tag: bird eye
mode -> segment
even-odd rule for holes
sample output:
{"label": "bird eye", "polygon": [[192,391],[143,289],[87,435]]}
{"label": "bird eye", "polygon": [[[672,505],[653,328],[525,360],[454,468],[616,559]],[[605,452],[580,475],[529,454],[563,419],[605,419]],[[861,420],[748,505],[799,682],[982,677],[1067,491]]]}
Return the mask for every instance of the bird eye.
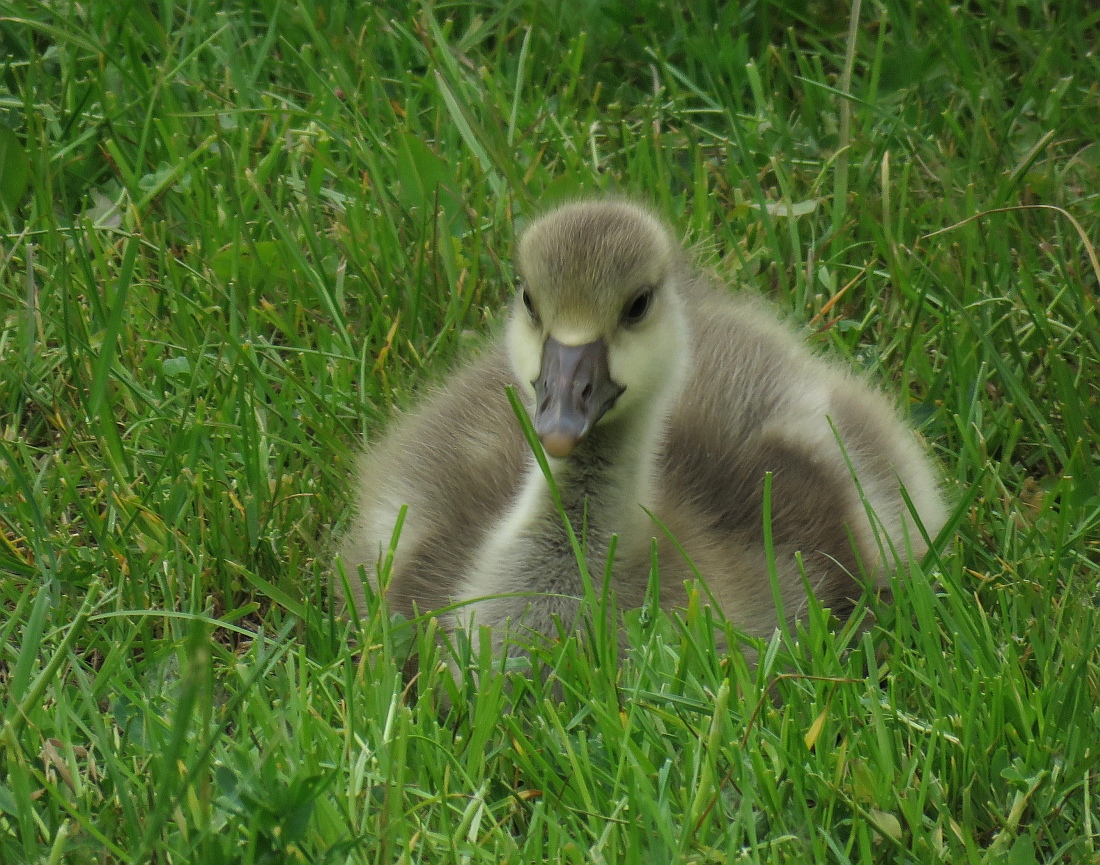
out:
{"label": "bird eye", "polygon": [[523,303],[529,315],[534,321],[538,321],[538,315],[536,311],[529,291],[525,287],[521,292],[521,294]]}
{"label": "bird eye", "polygon": [[638,324],[644,319],[650,308],[652,299],[654,292],[654,288],[647,288],[642,291],[624,307],[621,317],[621,321],[625,324]]}

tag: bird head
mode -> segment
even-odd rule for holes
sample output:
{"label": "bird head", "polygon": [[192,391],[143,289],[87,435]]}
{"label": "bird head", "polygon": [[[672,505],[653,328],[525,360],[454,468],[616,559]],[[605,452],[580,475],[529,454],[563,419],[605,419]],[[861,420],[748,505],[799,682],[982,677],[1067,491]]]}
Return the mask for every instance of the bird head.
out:
{"label": "bird head", "polygon": [[506,338],[513,368],[534,406],[533,424],[549,456],[566,458],[597,425],[655,409],[676,386],[690,350],[686,317],[678,288],[684,272],[680,249],[663,223],[645,208],[618,199],[565,204],[535,220],[520,238],[517,266],[520,277]]}

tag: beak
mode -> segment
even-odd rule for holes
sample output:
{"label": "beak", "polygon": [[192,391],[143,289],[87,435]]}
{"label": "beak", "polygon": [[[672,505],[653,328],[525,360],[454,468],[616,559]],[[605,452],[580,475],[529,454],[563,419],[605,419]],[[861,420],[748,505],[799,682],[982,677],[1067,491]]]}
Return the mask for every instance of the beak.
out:
{"label": "beak", "polygon": [[539,378],[533,383],[536,395],[535,430],[548,454],[559,459],[568,456],[588,432],[613,405],[626,388],[612,381],[610,374],[607,343],[602,339],[579,346],[567,346],[548,336],[544,345]]}

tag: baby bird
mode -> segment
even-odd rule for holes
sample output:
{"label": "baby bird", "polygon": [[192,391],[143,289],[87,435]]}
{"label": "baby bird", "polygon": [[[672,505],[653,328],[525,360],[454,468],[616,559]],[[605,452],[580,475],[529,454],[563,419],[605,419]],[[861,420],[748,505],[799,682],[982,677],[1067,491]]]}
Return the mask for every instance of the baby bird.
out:
{"label": "baby bird", "polygon": [[625,200],[604,199],[565,204],[536,219],[520,238],[517,266],[521,280],[503,335],[392,426],[389,434],[365,453],[359,465],[359,510],[341,550],[360,607],[359,564],[375,587],[401,505],[408,505],[387,590],[390,607],[408,614],[454,606],[451,627],[491,627],[495,643],[509,635],[552,635],[573,624],[584,589],[578,564],[551,490],[522,434],[504,390],[510,384],[521,394],[543,447],[566,515],[583,542],[590,573],[603,575],[612,535],[617,535],[611,586],[622,609],[642,605],[649,580],[653,540],[657,541],[661,607],[686,605],[685,583],[699,573],[727,618],[749,635],[768,636],[778,623],[764,540],[764,477],[772,473],[770,526],[783,616],[792,621],[806,610],[803,572],[819,601],[841,614],[850,610],[860,570],[885,587],[891,571],[928,548],[900,492],[904,487],[927,534],[933,537],[945,522],[945,508],[930,461],[888,401],[852,374],[814,355],[756,299],[730,295],[693,271],[666,225],[648,209]]}

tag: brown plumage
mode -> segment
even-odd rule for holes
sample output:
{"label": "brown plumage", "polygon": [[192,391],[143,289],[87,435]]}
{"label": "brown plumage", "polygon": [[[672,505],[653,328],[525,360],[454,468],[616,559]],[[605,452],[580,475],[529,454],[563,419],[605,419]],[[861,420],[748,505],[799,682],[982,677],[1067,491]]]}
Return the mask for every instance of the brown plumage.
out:
{"label": "brown plumage", "polygon": [[[407,614],[461,603],[455,622],[491,626],[499,639],[508,628],[554,634],[554,616],[571,623],[582,583],[561,520],[505,396],[508,383],[521,393],[547,451],[567,514],[578,533],[585,523],[590,572],[602,575],[610,536],[619,535],[612,582],[621,609],[641,605],[648,582],[652,538],[657,538],[662,607],[682,606],[692,567],[645,512],[643,505],[677,538],[727,617],[748,633],[769,635],[777,620],[763,543],[762,497],[766,472],[772,472],[772,528],[779,583],[788,619],[805,611],[806,595],[794,553],[800,552],[808,580],[819,600],[843,614],[857,594],[858,561],[880,585],[898,564],[927,550],[898,489],[903,484],[930,536],[942,527],[946,514],[933,472],[914,435],[887,401],[858,377],[814,355],[756,299],[732,295],[692,272],[665,225],[641,206],[615,199],[567,204],[534,221],[521,238],[517,265],[522,281],[504,334],[407,413],[361,459],[358,480],[359,510],[342,546],[342,560],[362,606],[362,589],[355,576],[359,564],[374,582],[402,503],[409,506],[387,594],[391,607]],[[872,525],[858,489],[876,516]]]}

